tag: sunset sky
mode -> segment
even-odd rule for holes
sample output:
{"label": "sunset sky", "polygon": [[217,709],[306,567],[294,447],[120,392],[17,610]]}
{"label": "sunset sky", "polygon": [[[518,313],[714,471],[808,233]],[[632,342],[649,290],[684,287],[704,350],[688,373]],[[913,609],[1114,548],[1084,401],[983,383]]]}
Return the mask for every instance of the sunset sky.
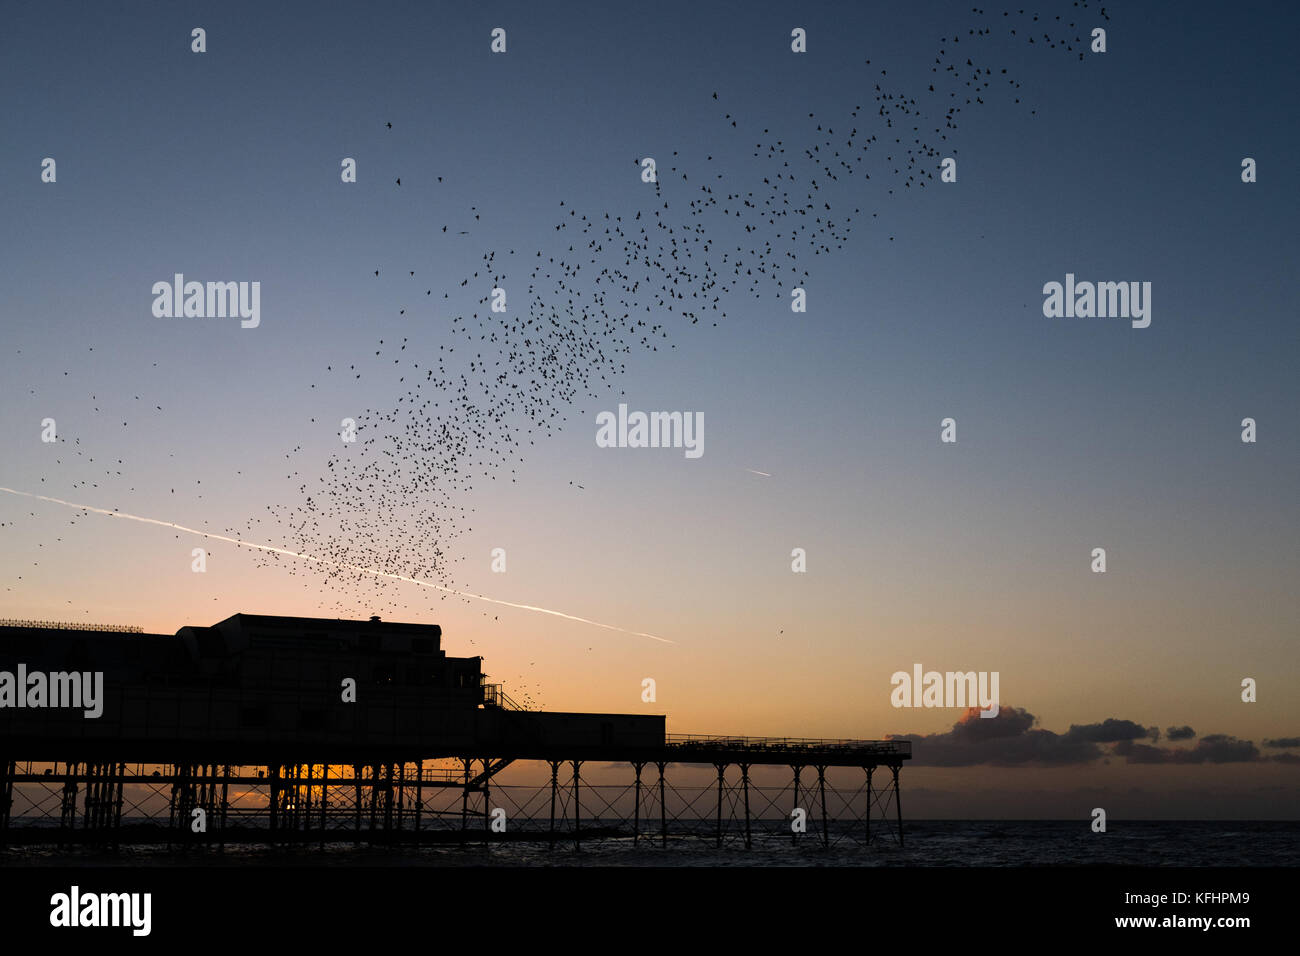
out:
{"label": "sunset sky", "polygon": [[[558,432],[524,448],[515,478],[480,479],[456,503],[471,511],[448,552],[446,587],[611,624],[619,631],[393,582],[327,589],[317,568],[156,526],[0,493],[0,617],[129,624],[165,634],[241,612],[439,622],[450,655],[483,655],[489,679],[550,709],[667,713],[669,732],[918,739],[903,789],[908,815],[930,817],[1146,817],[1295,818],[1300,802],[1299,510],[1297,264],[1293,39],[1300,16],[1290,5],[1239,4],[1229,17],[1187,2],[1079,8],[1042,3],[1042,31],[1060,14],[1108,31],[1107,53],[1078,55],[1008,37],[999,6],[978,17],[968,3],[586,6],[569,15],[534,4],[435,6],[125,5],[57,15],[58,5],[10,4],[0,28],[0,95],[8,130],[0,155],[1,486],[285,547],[267,508],[297,506],[342,446],[339,419],[392,410],[409,385],[378,341],[406,339],[415,362],[456,341],[450,320],[484,307],[483,254],[506,261],[511,302],[523,307],[532,259],[564,254],[577,237],[554,229],[566,212],[631,217],[657,203],[634,161],[648,155],[688,170],[689,186],[662,176],[662,198],[681,219],[700,182],[743,193],[769,174],[753,147],[782,139],[793,166],[824,124],[893,136],[877,113],[876,83],[916,96],[932,129],[931,66],[951,35],[1012,76],[963,112],[941,151],[958,159],[957,183],[903,188],[882,154],[828,191],[836,218],[860,207],[845,247],[822,254],[770,237],[809,270],[807,313],[791,313],[788,294],[730,293],[716,327],[665,313],[657,351],[633,349],[617,379],[571,405]],[[953,729],[961,710],[891,708],[891,673],[924,669],[999,671],[1002,716]],[[173,277],[261,282],[261,321],[154,318],[151,287]],[[1152,282],[1151,327],[1113,318],[1045,318],[1042,287],[1073,272],[1080,280]],[[596,447],[596,414],[628,408],[703,412],[705,452]],[[191,548],[209,548],[207,573],[191,572]],[[340,183],[341,158],[357,158],[358,182]],[[508,53],[488,51],[495,26],[508,29]],[[791,28],[807,29],[808,53],[791,53]],[[207,29],[207,53],[190,52],[192,27]],[[1258,161],[1258,183],[1241,182],[1242,158]],[[55,418],[61,443],[41,442],[44,418]],[[957,420],[957,444],[938,440],[945,417]],[[806,549],[807,573],[791,573],[791,549]],[[1095,547],[1107,549],[1107,573],[1089,570]],[[491,571],[491,549],[506,549],[507,573]],[[1258,702],[1240,700],[1245,677],[1258,680]],[[1257,443],[1240,441],[1244,417],[1257,421]],[[57,182],[41,182],[43,158],[57,160]],[[644,677],[657,681],[657,701],[641,702]]]}

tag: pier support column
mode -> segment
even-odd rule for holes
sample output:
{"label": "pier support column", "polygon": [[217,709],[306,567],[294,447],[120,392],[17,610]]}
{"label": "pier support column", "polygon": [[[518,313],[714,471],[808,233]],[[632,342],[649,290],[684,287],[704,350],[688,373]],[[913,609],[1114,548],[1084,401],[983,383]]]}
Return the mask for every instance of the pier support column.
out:
{"label": "pier support column", "polygon": [[[793,774],[793,804],[792,811],[804,809],[800,806],[801,775],[803,767],[800,765],[791,765],[791,769]],[[791,826],[792,840],[792,845],[797,845],[799,833]]]}
{"label": "pier support column", "polygon": [[360,842],[360,835],[362,824],[363,793],[362,788],[362,766],[358,764],[353,764],[354,802],[354,841],[357,846]]}
{"label": "pier support column", "polygon": [[105,825],[111,833],[110,841],[114,847],[118,846],[121,818],[123,779],[125,772],[125,763],[110,763],[105,765],[109,776],[107,780],[104,795],[105,802],[104,811]]}
{"label": "pier support column", "polygon": [[891,767],[893,779],[894,798],[897,818],[899,843],[900,849],[903,847],[903,822],[901,812],[901,802],[899,784],[899,777],[900,765],[895,765]]}
{"label": "pier support column", "polygon": [[[176,836],[178,821],[183,810],[182,780],[185,779],[187,767],[183,764],[173,764],[171,770],[173,778],[169,801],[169,817],[168,846],[170,850]],[[272,818],[272,831],[275,827],[275,822]]]}
{"label": "pier support column", "polygon": [[645,764],[644,761],[634,761],[633,765],[635,772],[635,791],[634,814],[634,847],[638,844],[639,840],[642,782],[642,771]]}
{"label": "pier support column", "polygon": [[113,832],[113,847],[118,847],[119,843],[122,813],[124,803],[123,794],[124,781],[126,770],[126,763],[117,763],[109,766],[115,771],[115,777],[110,787],[110,803],[111,825]]}
{"label": "pier support column", "polygon": [[744,797],[745,827],[744,832],[745,846],[746,850],[751,849],[751,832],[749,798],[749,764],[740,764]]}
{"label": "pier support column", "polygon": [[277,814],[279,821],[280,841],[289,839],[288,835],[294,828],[292,805],[292,790],[293,772],[290,765],[278,763],[276,769]]}
{"label": "pier support column", "polygon": [[104,774],[100,808],[101,826],[110,833],[109,841],[116,844],[116,831],[119,824],[117,809],[117,796],[120,791],[121,783],[121,776],[118,765],[114,763],[105,763],[103,767]]}
{"label": "pier support column", "polygon": [[324,846],[327,827],[327,816],[329,785],[329,763],[322,764],[320,806],[319,824],[320,846]]}
{"label": "pier support column", "polygon": [[406,812],[406,763],[404,759],[398,766],[398,777],[396,799],[396,828],[399,842],[401,842]]}
{"label": "pier support column", "polygon": [[551,785],[550,818],[549,832],[550,836],[550,845],[553,850],[554,847],[555,831],[555,818],[558,790],[558,771],[562,761],[556,760],[549,761],[551,769]]}
{"label": "pier support column", "polygon": [[385,775],[384,788],[384,834],[386,840],[391,840],[394,817],[393,763],[384,764]]}
{"label": "pier support column", "polygon": [[[219,812],[219,829],[220,837],[219,844],[223,849],[225,845],[224,835],[226,829],[229,806],[229,781],[231,774],[231,765],[221,765],[222,774],[221,795],[221,800]],[[120,775],[117,787],[117,798],[118,811],[120,817],[121,793],[121,782]]]}
{"label": "pier support column", "polygon": [[468,830],[468,810],[472,763],[471,758],[466,757],[462,758],[464,777],[462,803],[462,833]]}
{"label": "pier support column", "polygon": [[193,783],[189,795],[188,804],[182,817],[181,825],[187,834],[187,839],[194,842],[194,832],[192,828],[194,808],[202,809],[206,811],[204,803],[207,783],[207,765],[193,765],[192,775]]}
{"label": "pier support column", "polygon": [[99,764],[89,763],[86,766],[86,790],[82,820],[83,830],[93,831],[96,827],[96,811],[98,804],[98,798],[99,776],[98,772]]}
{"label": "pier support column", "polygon": [[488,843],[491,835],[491,819],[490,786],[491,773],[490,768],[491,758],[483,758],[483,765],[482,803],[484,818],[483,834],[485,847]]}
{"label": "pier support column", "polygon": [[822,765],[816,767],[818,778],[818,784],[820,799],[822,830],[823,839],[822,841],[824,849],[829,847],[828,821],[826,805],[825,776],[826,766]]}
{"label": "pier support column", "polygon": [[725,770],[728,765],[724,763],[714,764],[718,772],[717,795],[716,834],[716,845],[719,849],[722,845],[723,827],[722,817],[723,797],[725,782]]}
{"label": "pier support column", "polygon": [[871,818],[874,811],[874,806],[875,800],[873,790],[873,782],[874,766],[869,766],[864,768],[867,775],[867,785],[866,789],[867,797],[866,831],[866,844],[870,847],[871,837]]}
{"label": "pier support column", "polygon": [[275,784],[277,827],[279,834],[278,839],[284,840],[286,832],[292,830],[293,824],[290,807],[291,801],[288,795],[291,787],[292,773],[290,765],[277,763],[276,767]]}
{"label": "pier support column", "polygon": [[665,798],[665,774],[666,762],[661,761],[657,763],[661,826],[661,846],[665,849],[667,846],[666,803]]}
{"label": "pier support column", "polygon": [[579,795],[580,779],[580,768],[582,761],[573,760],[573,810],[574,828],[575,850],[580,850],[580,799]]}
{"label": "pier support column", "polygon": [[418,846],[420,840],[421,826],[423,807],[423,777],[424,769],[423,764],[424,762],[422,758],[417,765],[416,770],[416,794],[414,828],[414,840]]}
{"label": "pier support column", "polygon": [[191,797],[191,808],[189,814],[183,823],[192,833],[193,809],[202,809],[206,818],[204,825],[211,826],[209,799],[209,792],[211,784],[210,765],[201,764],[196,766],[196,779],[194,791]]}
{"label": "pier support column", "polygon": [[202,769],[202,765],[192,764],[184,764],[185,776],[181,791],[181,797],[179,827],[186,841],[194,843],[194,834],[192,829],[193,813],[199,798],[199,791]]}
{"label": "pier support column", "polygon": [[126,763],[118,763],[117,768],[117,778],[114,791],[114,847],[118,845],[123,805],[123,786],[126,767]]}
{"label": "pier support column", "polygon": [[268,764],[266,770],[268,781],[268,796],[269,826],[272,842],[275,842],[279,821],[278,805],[279,801],[279,764]]}
{"label": "pier support column", "polygon": [[313,765],[308,763],[300,765],[294,764],[294,786],[292,799],[293,807],[293,827],[295,831],[301,830],[305,832],[310,830],[311,818],[312,783]]}
{"label": "pier support column", "polygon": [[65,763],[64,783],[61,800],[61,806],[60,843],[64,842],[65,838],[70,839],[70,835],[75,829],[79,779],[79,764],[75,762]]}
{"label": "pier support column", "polygon": [[99,786],[96,794],[95,817],[97,829],[111,833],[114,826],[113,817],[113,792],[115,785],[115,765],[110,763],[99,764]]}

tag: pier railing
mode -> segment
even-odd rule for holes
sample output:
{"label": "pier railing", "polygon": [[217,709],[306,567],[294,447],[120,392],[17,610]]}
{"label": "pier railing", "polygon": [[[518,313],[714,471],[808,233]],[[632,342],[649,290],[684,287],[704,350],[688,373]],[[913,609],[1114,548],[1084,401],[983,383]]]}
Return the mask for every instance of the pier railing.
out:
{"label": "pier railing", "polygon": [[865,752],[911,757],[911,741],[901,740],[833,739],[775,737],[743,737],[684,734],[666,734],[665,747],[687,749],[694,751],[708,750],[793,751],[814,753]]}

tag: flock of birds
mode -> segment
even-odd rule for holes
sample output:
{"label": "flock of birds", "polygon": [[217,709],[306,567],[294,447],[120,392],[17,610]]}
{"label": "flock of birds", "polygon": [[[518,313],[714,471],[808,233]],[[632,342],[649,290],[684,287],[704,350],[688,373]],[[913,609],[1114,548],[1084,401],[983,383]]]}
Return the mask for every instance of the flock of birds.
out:
{"label": "flock of birds", "polygon": [[[322,586],[319,608],[342,615],[408,609],[413,598],[408,586],[358,569],[451,585],[458,538],[468,529],[470,492],[479,481],[514,480],[528,447],[561,430],[575,404],[615,386],[632,352],[676,347],[668,335],[705,321],[717,327],[739,297],[789,299],[791,289],[808,283],[812,259],[844,248],[865,203],[935,183],[941,157],[958,153],[950,139],[961,116],[1002,91],[1019,104],[1021,85],[1007,70],[981,61],[996,28],[1004,38],[1084,56],[1092,23],[1078,16],[1048,18],[1019,8],[993,12],[974,8],[979,25],[940,39],[927,90],[896,90],[884,70],[864,64],[873,106],[857,106],[839,120],[808,114],[796,141],[734,113],[714,91],[725,146],[749,151],[740,182],[710,153],[693,165],[675,151],[660,160],[655,181],[647,186],[629,170],[635,206],[623,211],[585,211],[561,199],[546,251],[487,250],[459,288],[480,295],[476,308],[442,321],[438,348],[412,343],[410,335],[384,335],[365,362],[344,359],[320,369],[321,376],[359,380],[362,374],[379,375],[378,394],[395,395],[395,402],[356,415],[356,440],[319,465],[299,446],[288,453],[294,501],[269,507],[231,535],[317,556],[325,563],[304,564],[290,557],[255,551],[257,561],[310,577]],[[413,269],[379,264],[370,279],[401,284],[395,292],[409,300],[398,317],[449,303]],[[75,455],[121,479],[121,459],[97,462],[73,439]],[[496,287],[509,290],[505,313],[490,308]],[[98,480],[80,476],[70,488],[99,488]]]}
{"label": "flock of birds", "polygon": [[[890,88],[883,68],[873,85],[874,109],[856,108],[838,125],[807,114],[808,135],[796,147],[764,128],[753,144],[747,182],[735,183],[706,155],[698,173],[674,152],[648,188],[654,199],[627,213],[583,211],[560,199],[552,236],[560,247],[517,257],[515,250],[483,252],[480,268],[462,278],[459,287],[483,290],[476,310],[447,320],[448,339],[433,352],[408,350],[409,337],[380,339],[374,357],[391,358],[387,372],[399,395],[395,405],[358,416],[356,446],[332,456],[315,482],[298,484],[299,502],[268,508],[269,520],[288,549],[322,555],[333,564],[306,570],[338,585],[338,612],[354,607],[356,591],[402,587],[399,583],[348,569],[362,567],[446,584],[474,482],[515,476],[526,447],[562,428],[574,403],[614,384],[633,349],[656,351],[668,342],[670,327],[721,322],[736,295],[782,297],[809,280],[809,259],[843,248],[861,208],[837,213],[832,204],[847,192],[861,198],[870,160],[885,184],[884,195],[933,183],[942,153],[958,152],[948,141],[963,111],[982,104],[997,85],[1020,103],[1020,83],[1006,71],[976,62],[982,41],[992,36],[996,19],[1006,20],[1007,36],[1084,55],[1088,30],[1058,15],[1050,22],[1023,10],[1005,10],[989,24],[941,39],[927,93],[912,95]],[[405,283],[415,301],[421,290],[414,270],[380,266],[372,278]],[[490,309],[493,288],[510,289],[509,308],[502,314]],[[355,363],[327,366],[325,375],[360,377]],[[723,110],[723,132],[743,136],[738,116]],[[527,278],[523,305],[509,280],[522,269]]]}

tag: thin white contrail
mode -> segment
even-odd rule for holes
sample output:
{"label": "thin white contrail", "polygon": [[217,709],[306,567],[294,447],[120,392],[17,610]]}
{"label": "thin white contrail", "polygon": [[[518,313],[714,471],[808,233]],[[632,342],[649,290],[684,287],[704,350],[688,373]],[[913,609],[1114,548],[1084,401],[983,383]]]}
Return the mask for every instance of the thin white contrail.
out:
{"label": "thin white contrail", "polygon": [[772,475],[763,472],[748,468],[745,468],[745,470],[753,474],[765,477],[771,477]]}
{"label": "thin white contrail", "polygon": [[83,511],[155,525],[270,553],[285,555],[314,563],[367,574],[377,577],[408,583],[461,597],[553,616],[605,629],[647,638],[661,643],[672,644],[677,642],[644,632],[635,631],[546,608],[496,599],[470,592],[455,590],[429,581],[321,558],[310,555],[188,527],[172,522],[135,515],[115,510],[109,510],[0,486],[0,492],[40,500]]}

